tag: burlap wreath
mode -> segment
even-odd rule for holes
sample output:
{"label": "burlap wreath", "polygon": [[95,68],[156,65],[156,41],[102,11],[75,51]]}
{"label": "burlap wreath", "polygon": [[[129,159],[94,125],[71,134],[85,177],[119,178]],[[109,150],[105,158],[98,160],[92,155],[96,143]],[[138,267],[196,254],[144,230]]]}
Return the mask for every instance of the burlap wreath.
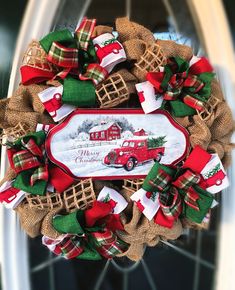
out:
{"label": "burlap wreath", "polygon": [[[96,87],[96,93],[97,103],[100,108],[109,108],[122,105],[126,107],[132,107],[138,105],[138,98],[135,92],[135,84],[145,80],[146,73],[152,71],[159,71],[159,67],[165,64],[168,57],[180,57],[189,61],[193,54],[192,48],[171,41],[155,40],[152,33],[148,29],[125,18],[120,18],[115,21],[118,34],[118,39],[122,43],[126,53],[128,62],[134,64],[129,68],[118,68],[113,71],[108,78]],[[58,238],[60,235],[52,225],[52,217],[59,213],[70,213],[80,209],[86,209],[90,207],[103,187],[107,186],[116,188],[113,183],[104,181],[102,182],[89,179],[85,181],[80,180],[62,193],[48,193],[44,196],[34,195],[28,195],[16,209],[22,227],[30,237],[35,237],[42,234],[54,239]],[[199,145],[209,152],[218,154],[227,169],[231,161],[231,135],[234,128],[234,124],[231,111],[224,98],[218,82],[215,78],[212,82],[212,91],[210,100],[206,103],[204,111],[191,116],[176,118],[178,123],[187,129],[190,135],[191,146]],[[184,222],[184,225],[179,218],[173,228],[169,229],[156,224],[145,217],[130,199],[130,195],[141,187],[143,180],[126,181],[118,185],[118,189],[128,202],[128,206],[121,215],[121,219],[125,231],[119,231],[118,236],[130,246],[121,256],[126,256],[132,260],[137,261],[143,256],[145,246],[154,246],[161,240],[177,239],[182,233],[183,227],[188,226],[200,228],[200,225]],[[3,136],[11,137],[15,140],[36,129],[38,123],[47,124],[54,123],[39,98],[38,93],[51,86],[56,86],[60,83],[53,81],[49,81],[42,84],[20,85],[11,97],[0,101],[0,126],[3,130]],[[33,41],[29,46],[23,61],[34,67],[38,62],[32,61],[34,57],[40,58],[41,65],[52,71],[56,68],[48,66],[48,62],[37,41]],[[97,36],[112,31],[112,27],[102,26],[96,26],[92,36]],[[1,184],[8,180],[12,180],[16,175],[13,169],[9,168]]]}

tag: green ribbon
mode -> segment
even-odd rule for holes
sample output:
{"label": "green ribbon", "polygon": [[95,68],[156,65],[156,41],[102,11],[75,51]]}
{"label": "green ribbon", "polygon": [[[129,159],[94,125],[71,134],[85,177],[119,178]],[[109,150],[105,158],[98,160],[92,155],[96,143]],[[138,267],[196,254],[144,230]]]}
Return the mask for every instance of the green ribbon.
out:
{"label": "green ribbon", "polygon": [[[74,74],[74,70],[63,80],[59,80],[63,85],[62,103],[66,104],[73,105],[77,107],[89,107],[94,106],[96,101],[95,88],[94,84],[89,80],[80,80],[76,77],[80,74],[84,74],[88,65],[97,61],[96,52],[92,41],[90,39],[89,44],[87,51],[80,48],[78,50],[78,60],[79,66],[77,69],[76,75]],[[52,32],[50,33],[40,40],[40,44],[47,54],[49,52],[53,42],[58,42],[65,46],[69,48],[77,48],[77,43],[71,32],[65,28],[65,30]]]}
{"label": "green ribbon", "polygon": [[96,99],[95,88],[92,82],[93,81],[83,81],[72,78],[74,77],[69,76],[68,77],[64,79],[63,87],[62,102],[66,104],[73,105],[77,107],[92,107],[95,103]]}

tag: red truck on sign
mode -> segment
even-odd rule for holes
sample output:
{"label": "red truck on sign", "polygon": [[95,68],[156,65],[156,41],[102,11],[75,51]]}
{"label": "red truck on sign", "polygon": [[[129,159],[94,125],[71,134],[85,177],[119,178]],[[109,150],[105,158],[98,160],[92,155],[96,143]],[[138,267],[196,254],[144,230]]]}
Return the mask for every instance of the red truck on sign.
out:
{"label": "red truck on sign", "polygon": [[125,140],[120,148],[114,149],[110,151],[104,159],[104,164],[109,166],[118,167],[124,167],[128,171],[133,170],[135,166],[151,160],[155,160],[160,161],[161,157],[164,155],[165,147],[152,148],[148,148],[147,139],[135,139]]}

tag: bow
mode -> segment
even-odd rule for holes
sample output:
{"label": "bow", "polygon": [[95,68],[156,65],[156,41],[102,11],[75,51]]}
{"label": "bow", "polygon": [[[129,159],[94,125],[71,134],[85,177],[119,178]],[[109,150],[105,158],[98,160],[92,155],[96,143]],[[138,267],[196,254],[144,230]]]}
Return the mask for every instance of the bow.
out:
{"label": "bow", "polygon": [[168,103],[169,103],[174,115],[177,117],[187,116],[196,114],[195,110],[202,111],[204,107],[204,103],[207,101],[211,94],[211,82],[214,76],[213,69],[206,58],[201,58],[199,59],[195,57],[191,60],[192,65],[190,67],[190,63],[179,57],[172,57],[168,59],[168,63],[164,67],[164,72],[149,72],[146,77],[149,82],[154,86],[156,93],[163,95],[163,108]]}
{"label": "bow", "polygon": [[[63,85],[62,103],[72,105],[79,107],[88,106],[94,106],[96,98],[94,86],[101,82],[108,76],[108,72],[101,65],[97,63],[96,53],[91,38],[95,25],[96,21],[95,19],[90,20],[85,17],[73,35],[68,29],[56,31],[50,33],[40,40],[41,47],[45,52],[47,56],[47,61],[55,68],[53,72],[53,79],[58,78]],[[37,70],[29,65],[25,65],[21,67],[22,83],[26,85],[52,79],[51,73],[45,72],[41,69]]]}
{"label": "bow", "polygon": [[30,193],[44,195],[46,190],[48,178],[49,178],[47,160],[44,154],[44,143],[46,135],[44,131],[38,131],[40,132],[33,133],[19,139],[14,143],[9,146],[11,147],[7,150],[9,162],[11,166],[17,174],[17,176],[12,186],[18,188]]}
{"label": "bow", "polygon": [[109,204],[95,201],[92,208],[84,211],[79,210],[79,211],[66,215],[55,216],[53,220],[53,225],[56,230],[63,234],[56,240],[48,239],[47,237],[43,237],[43,243],[56,254],[64,257],[68,259],[75,258],[93,260],[98,260],[102,257],[111,258],[123,252],[127,249],[128,245],[118,238],[114,233],[117,230],[123,230],[123,227],[119,220],[119,216],[111,214],[112,208]]}
{"label": "bow", "polygon": [[45,156],[44,143],[46,136],[45,131],[40,131],[33,133],[31,133],[19,139],[13,143],[8,143],[9,148],[7,150],[8,158],[10,165],[17,174],[15,179],[12,184],[13,188],[21,189],[23,191],[34,194],[39,195],[44,195],[47,188],[48,182],[53,185],[58,192],[62,192],[74,182],[74,179],[58,167],[56,167],[50,163]]}
{"label": "bow", "polygon": [[[204,168],[207,168],[213,158],[213,154],[211,155],[199,146],[196,146],[190,154],[182,167],[174,168],[160,164],[156,162],[145,179],[143,186],[140,192],[137,192],[132,195],[131,199],[136,201],[138,207],[138,201],[140,204],[143,199],[146,204],[146,196],[151,199],[150,206],[153,201],[153,197],[155,197],[155,204],[150,215],[150,219],[154,217],[155,222],[166,227],[172,227],[175,220],[181,215],[182,215],[196,223],[201,223],[211,206],[214,199],[213,195],[207,190],[209,186],[207,181],[202,174]],[[227,187],[227,183],[223,185]],[[156,193],[158,198],[156,200]]]}

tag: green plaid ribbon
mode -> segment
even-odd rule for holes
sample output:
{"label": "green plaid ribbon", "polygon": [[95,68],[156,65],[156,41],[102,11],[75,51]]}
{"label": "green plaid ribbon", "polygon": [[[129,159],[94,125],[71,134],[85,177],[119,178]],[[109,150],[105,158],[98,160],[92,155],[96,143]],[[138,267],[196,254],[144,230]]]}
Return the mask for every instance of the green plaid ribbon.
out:
{"label": "green plaid ribbon", "polygon": [[[108,259],[113,257],[127,250],[128,245],[122,241],[110,230],[104,225],[94,226],[87,229],[84,215],[84,211],[79,210],[79,211],[67,215],[61,216],[55,216],[53,220],[53,227],[59,232],[63,234],[69,234],[71,238],[75,239],[78,243],[74,246],[79,248],[77,250],[73,249],[74,257],[81,259],[95,260],[104,257]],[[62,250],[57,253],[62,255]],[[74,248],[71,245],[70,248]],[[58,246],[61,247],[61,244]],[[77,251],[77,254],[74,252]]]}
{"label": "green plaid ribbon", "polygon": [[184,170],[181,169],[177,170],[172,168],[161,164],[156,161],[154,165],[145,179],[143,185],[143,189],[149,192],[159,192],[159,201],[162,211],[167,218],[174,219],[178,218],[179,215],[182,214],[195,222],[200,223],[203,219],[207,213],[213,201],[213,197],[210,193],[203,189],[198,186],[200,179],[200,175],[193,173],[190,169]]}
{"label": "green plaid ribbon", "polygon": [[96,19],[91,19],[83,18],[83,19],[80,25],[76,31],[75,32],[76,40],[77,38],[78,47],[86,51],[87,51],[89,43],[90,40],[96,24]]}
{"label": "green plaid ribbon", "polygon": [[211,82],[214,76],[214,74],[210,72],[205,72],[195,75],[190,74],[190,70],[189,63],[183,59],[179,57],[172,57],[168,59],[168,63],[164,67],[164,72],[148,73],[147,76],[147,80],[153,84],[157,93],[163,94],[163,100],[164,98],[163,107],[165,107],[169,103],[173,113],[176,117],[181,117],[189,115],[194,115],[198,109],[200,112],[204,107],[204,103],[208,100],[211,94]]}

